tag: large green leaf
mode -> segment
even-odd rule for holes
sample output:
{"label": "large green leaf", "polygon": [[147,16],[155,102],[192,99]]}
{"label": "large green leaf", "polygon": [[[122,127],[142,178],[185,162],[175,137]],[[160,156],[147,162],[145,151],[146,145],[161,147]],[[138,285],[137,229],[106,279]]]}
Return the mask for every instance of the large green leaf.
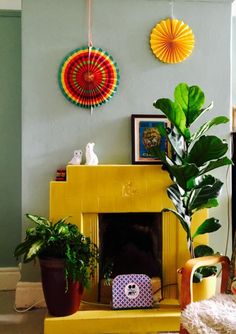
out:
{"label": "large green leaf", "polygon": [[232,160],[226,157],[224,157],[217,160],[213,161],[212,161],[204,168],[201,170],[200,174],[203,174],[208,172],[212,170],[226,165],[230,165],[233,164]]}
{"label": "large green leaf", "polygon": [[214,208],[212,207],[217,207],[219,204],[219,202],[217,198],[211,198],[209,199],[208,199],[204,202],[203,202],[196,207],[193,211],[196,212],[198,210],[205,209]]}
{"label": "large green leaf", "polygon": [[220,225],[219,220],[212,217],[205,220],[197,229],[192,237],[192,239],[193,239],[199,235],[207,233],[209,233],[217,231],[221,226],[221,223]]}
{"label": "large green leaf", "polygon": [[220,158],[227,152],[228,148],[228,147],[227,143],[216,136],[203,136],[199,138],[199,139],[193,146],[189,153],[187,160],[190,163],[194,163],[199,167],[203,165],[207,162],[213,160],[219,159]]}
{"label": "large green leaf", "polygon": [[227,117],[223,116],[220,116],[216,117],[202,125],[195,133],[191,135],[191,141],[194,141],[200,137],[206,132],[213,126],[215,126],[221,124],[226,123],[230,120]]}
{"label": "large green leaf", "polygon": [[68,235],[69,237],[69,227],[70,225],[65,223],[68,218],[69,217],[64,217],[54,224],[54,228],[53,229],[54,233],[56,233],[56,235],[61,236],[59,235],[64,236]]}
{"label": "large green leaf", "polygon": [[213,185],[216,179],[211,175],[200,175],[200,176],[190,179],[187,184],[187,188],[190,190],[194,188],[201,188],[206,185]]}
{"label": "large green leaf", "polygon": [[192,191],[191,194],[188,205],[191,211],[202,208],[208,208],[217,206],[218,204],[217,198],[224,183],[217,179],[216,178],[214,184],[205,185],[201,188],[197,188]]}
{"label": "large green leaf", "polygon": [[24,241],[17,245],[17,246],[14,251],[14,255],[17,259],[18,258],[22,255],[28,252],[33,242],[34,243],[37,239],[37,238],[33,236],[32,235],[31,239],[25,239]]}
{"label": "large green leaf", "polygon": [[179,186],[185,190],[187,189],[187,185],[189,180],[199,175],[199,170],[195,164],[187,164],[183,165],[177,165],[169,166],[169,170],[172,175],[173,176],[176,183],[178,183]]}
{"label": "large green leaf", "polygon": [[35,223],[39,225],[41,225],[50,226],[51,224],[49,220],[47,218],[35,215],[29,214],[27,212],[26,217]]}
{"label": "large green leaf", "polygon": [[[193,277],[193,281],[194,283],[198,283],[204,278],[202,277],[207,277],[213,275],[217,273],[217,267],[215,266],[202,266],[204,267],[199,267],[195,272]],[[207,245],[198,245],[198,246],[194,248],[194,253],[195,257],[199,257],[206,256],[214,255],[215,253],[213,249]]]}
{"label": "large green leaf", "polygon": [[174,95],[175,99],[176,102],[180,105],[186,116],[186,126],[189,127],[194,121],[202,112],[204,110],[201,110],[205,100],[205,98],[204,94],[200,88],[201,87],[195,86],[190,86],[190,87],[185,83],[180,83],[175,89]]}
{"label": "large green leaf", "polygon": [[190,132],[188,128],[186,128],[186,117],[184,112],[181,108],[180,105],[170,100],[171,99],[162,98],[153,103],[154,107],[161,110],[175,127],[179,132],[181,134],[188,140],[190,139]]}
{"label": "large green leaf", "polygon": [[209,256],[214,254],[214,250],[210,247],[207,245],[199,245],[195,247],[194,250],[195,257]]}
{"label": "large green leaf", "polygon": [[28,251],[25,255],[24,258],[24,262],[28,262],[30,261],[34,258],[39,255],[39,254],[42,249],[42,247],[45,243],[45,241],[43,240],[38,240],[34,242],[31,246]]}

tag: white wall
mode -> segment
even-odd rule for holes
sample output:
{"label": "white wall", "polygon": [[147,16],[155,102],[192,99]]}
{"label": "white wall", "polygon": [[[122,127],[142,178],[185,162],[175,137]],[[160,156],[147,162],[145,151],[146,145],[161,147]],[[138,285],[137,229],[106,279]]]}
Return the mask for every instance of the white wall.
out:
{"label": "white wall", "polygon": [[21,10],[21,0],[0,0],[0,9],[11,10]]}
{"label": "white wall", "polygon": [[234,6],[235,10],[235,14],[232,19],[232,102],[233,106],[236,106],[236,1]]}
{"label": "white wall", "polygon": [[232,15],[235,16],[236,16],[236,1],[232,0],[234,1],[232,5]]}
{"label": "white wall", "polygon": [[[23,140],[22,213],[31,212],[48,215],[49,181],[53,179],[57,168],[65,165],[72,155],[73,150],[79,148],[83,149],[88,141],[93,141],[101,164],[131,164],[131,141],[130,118],[132,113],[154,114],[158,112],[151,106],[154,100],[161,97],[172,97],[174,87],[180,82],[200,85],[206,94],[206,103],[214,102],[214,110],[211,116],[224,115],[230,116],[230,75],[231,1],[176,1],[174,11],[175,17],[184,20],[193,30],[196,40],[196,45],[192,55],[184,62],[174,65],[161,64],[153,55],[149,47],[149,34],[154,25],[171,14],[169,1],[145,0],[93,0],[93,37],[94,45],[108,51],[117,62],[120,69],[121,78],[118,92],[109,103],[95,110],[92,117],[88,111],[78,108],[67,101],[60,92],[57,81],[58,68],[62,60],[68,52],[87,43],[87,29],[85,0],[23,0],[22,34],[23,52]],[[214,215],[220,218],[223,228],[211,237],[212,244],[218,251],[224,251],[225,247],[227,218],[227,193],[224,187],[220,207],[210,211]],[[230,136],[230,124],[218,128],[216,133],[229,140]],[[225,171],[221,170],[219,176],[225,178]]]}

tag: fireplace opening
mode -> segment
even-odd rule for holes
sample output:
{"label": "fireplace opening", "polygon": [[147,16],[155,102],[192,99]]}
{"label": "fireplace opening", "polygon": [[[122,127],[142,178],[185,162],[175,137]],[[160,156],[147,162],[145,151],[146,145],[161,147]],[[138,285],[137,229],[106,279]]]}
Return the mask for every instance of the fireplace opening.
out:
{"label": "fireplace opening", "polygon": [[108,287],[104,287],[104,277],[108,276],[112,279],[118,275],[125,274],[145,274],[152,278],[160,288],[162,273],[162,217],[161,213],[147,213],[111,213],[99,214],[99,236],[100,244],[99,244],[101,260],[100,264],[99,281],[100,285],[99,294],[99,298],[101,302],[107,302],[110,297],[111,292]]}

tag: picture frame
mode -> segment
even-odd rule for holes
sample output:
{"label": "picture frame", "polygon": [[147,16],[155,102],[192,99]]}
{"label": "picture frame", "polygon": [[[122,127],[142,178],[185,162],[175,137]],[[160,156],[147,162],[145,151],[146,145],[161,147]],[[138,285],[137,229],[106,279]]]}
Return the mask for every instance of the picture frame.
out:
{"label": "picture frame", "polygon": [[161,160],[156,156],[151,155],[148,149],[154,143],[159,143],[161,149],[165,151],[170,156],[170,146],[166,138],[160,134],[157,128],[157,124],[163,124],[164,128],[171,127],[170,121],[163,115],[132,114],[131,117],[132,153],[132,164],[162,164]]}

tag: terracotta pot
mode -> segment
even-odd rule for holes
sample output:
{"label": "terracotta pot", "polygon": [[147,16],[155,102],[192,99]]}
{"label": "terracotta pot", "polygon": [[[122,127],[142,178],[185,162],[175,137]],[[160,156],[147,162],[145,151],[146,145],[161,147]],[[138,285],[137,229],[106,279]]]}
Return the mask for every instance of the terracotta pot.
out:
{"label": "terracotta pot", "polygon": [[[213,275],[208,277],[204,277],[201,282],[197,283],[192,283],[193,285],[193,300],[194,302],[206,299],[208,299],[215,295],[216,291],[217,281],[217,275]],[[177,272],[178,287],[179,295],[180,297],[181,285],[182,274],[182,269],[178,269]]]}
{"label": "terracotta pot", "polygon": [[66,286],[64,261],[63,259],[49,258],[39,259],[41,270],[41,274],[43,290],[45,299],[48,309],[49,313],[54,316],[66,316],[74,313],[78,310],[80,305],[81,297],[83,290],[81,286],[78,282],[73,282],[70,280],[68,280],[68,290],[66,293]]}

